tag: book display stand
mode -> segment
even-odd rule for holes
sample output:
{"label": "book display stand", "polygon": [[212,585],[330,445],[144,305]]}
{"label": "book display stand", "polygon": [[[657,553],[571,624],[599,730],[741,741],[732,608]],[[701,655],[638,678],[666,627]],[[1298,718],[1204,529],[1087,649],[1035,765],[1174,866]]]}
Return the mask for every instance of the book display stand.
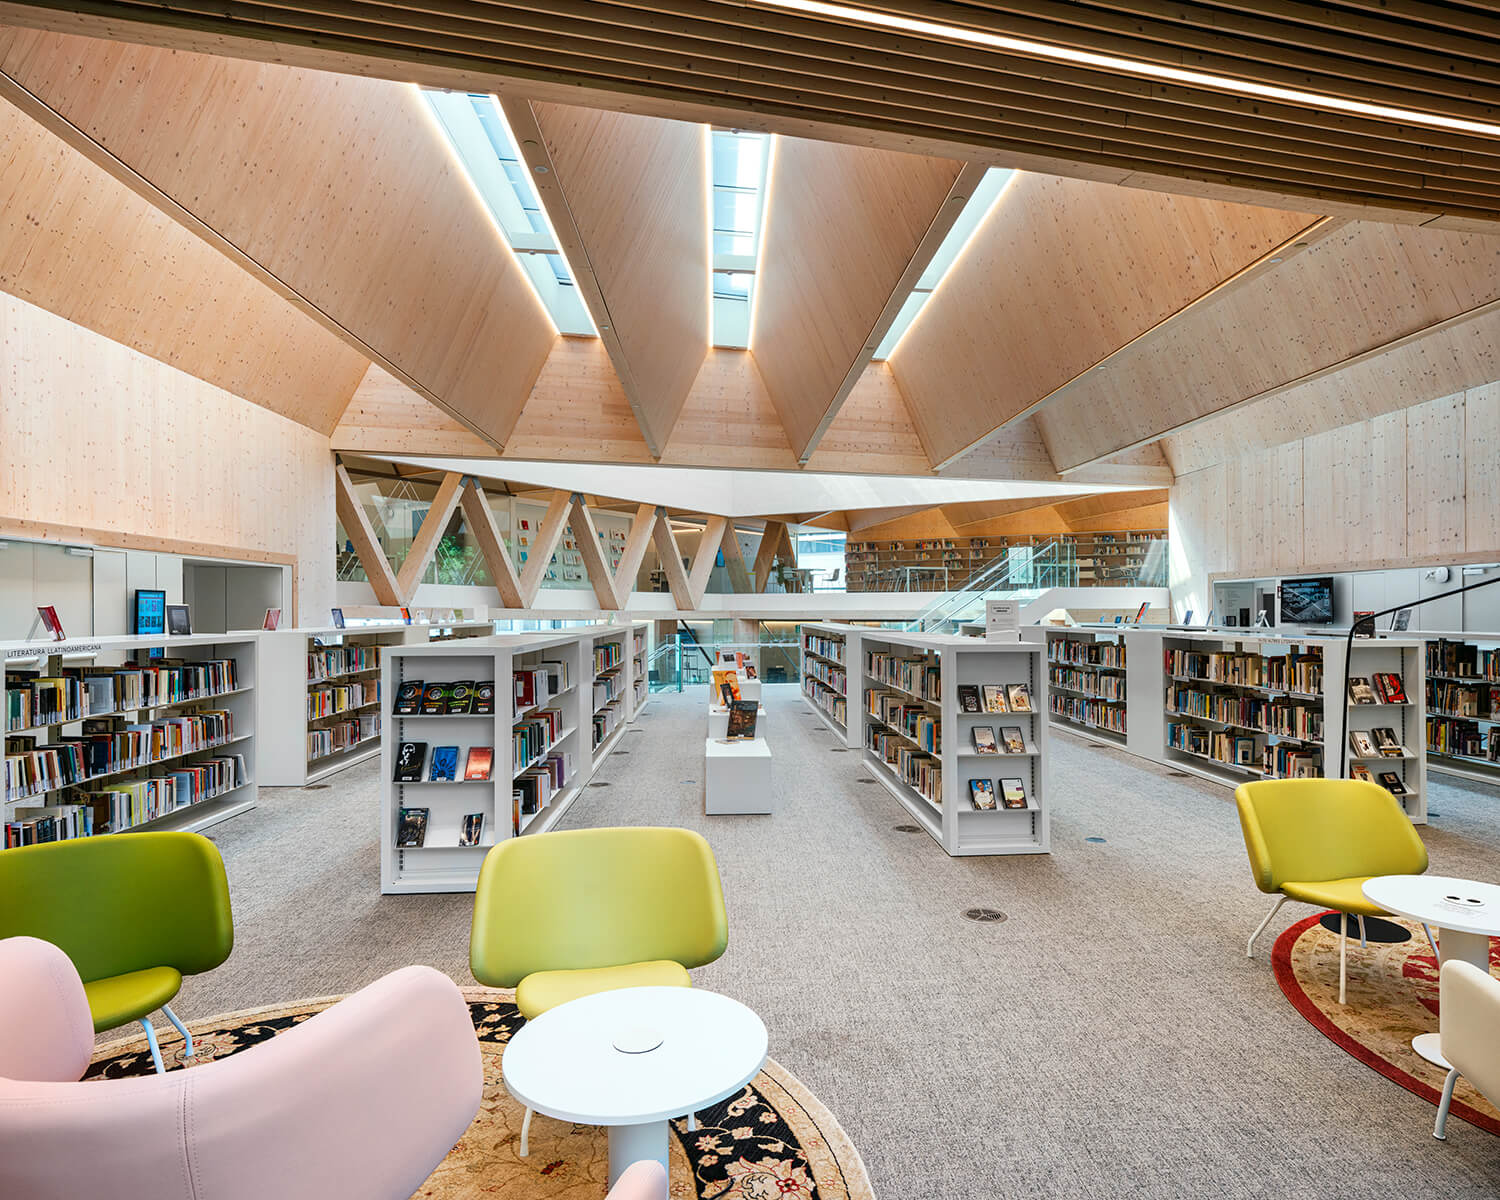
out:
{"label": "book display stand", "polygon": [[754,738],[727,740],[730,712],[710,686],[708,698],[708,735],[705,741],[704,811],[708,815],[741,814],[769,814],[775,811],[775,794],[772,782],[772,753],[765,736],[766,710],[760,702],[759,682],[738,674],[736,680],[742,701],[755,703],[757,707]]}

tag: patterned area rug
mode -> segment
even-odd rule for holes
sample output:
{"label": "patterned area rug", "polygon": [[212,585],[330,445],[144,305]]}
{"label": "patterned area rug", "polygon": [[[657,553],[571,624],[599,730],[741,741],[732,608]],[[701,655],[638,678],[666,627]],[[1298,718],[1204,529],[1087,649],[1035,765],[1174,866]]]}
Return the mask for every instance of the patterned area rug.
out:
{"label": "patterned area rug", "polygon": [[[1361,945],[1351,938],[1347,950],[1347,1005],[1338,1005],[1338,935],[1319,925],[1320,912],[1286,929],[1274,945],[1273,962],[1277,982],[1299,1012],[1336,1044],[1369,1067],[1435,1105],[1439,1102],[1446,1072],[1421,1058],[1409,1045],[1414,1036],[1438,1030],[1438,966],[1420,924],[1396,919],[1414,935],[1407,942]],[[1500,1135],[1500,1112],[1460,1076],[1450,1113],[1492,1134]],[[1492,941],[1492,970],[1500,961]]]}
{"label": "patterned area rug", "polygon": [[[859,1154],[830,1112],[790,1073],[769,1059],[761,1073],[737,1095],[698,1114],[698,1132],[688,1133],[685,1121],[673,1122],[669,1145],[672,1200],[873,1200],[873,1192]],[[500,1063],[507,1041],[524,1023],[508,990],[464,989],[484,1057],[485,1085],[480,1112],[462,1139],[416,1195],[439,1200],[495,1195],[522,1200],[597,1200],[607,1191],[607,1133],[601,1128],[563,1123],[539,1115],[533,1119],[528,1158],[517,1155],[523,1110],[503,1086]],[[266,1040],[337,1002],[338,996],[228,1014],[188,1024],[196,1043],[195,1065],[225,1057]],[[106,1078],[150,1074],[153,1068],[143,1036],[101,1046],[85,1078]],[[168,1070],[183,1068],[182,1040],[174,1035],[161,1048]]]}

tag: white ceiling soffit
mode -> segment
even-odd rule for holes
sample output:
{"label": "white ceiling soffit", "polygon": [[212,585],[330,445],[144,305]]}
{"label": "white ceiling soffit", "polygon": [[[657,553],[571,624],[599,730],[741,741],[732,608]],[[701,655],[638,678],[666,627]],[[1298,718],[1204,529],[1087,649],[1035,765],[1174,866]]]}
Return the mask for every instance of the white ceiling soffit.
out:
{"label": "white ceiling soffit", "polygon": [[1141,491],[1141,484],[1082,485],[1072,482],[1000,481],[916,477],[684,468],[656,466],[599,465],[468,458],[380,456],[367,456],[424,470],[456,472],[537,487],[549,487],[732,517],[746,517],[796,512],[934,505],[980,501]]}

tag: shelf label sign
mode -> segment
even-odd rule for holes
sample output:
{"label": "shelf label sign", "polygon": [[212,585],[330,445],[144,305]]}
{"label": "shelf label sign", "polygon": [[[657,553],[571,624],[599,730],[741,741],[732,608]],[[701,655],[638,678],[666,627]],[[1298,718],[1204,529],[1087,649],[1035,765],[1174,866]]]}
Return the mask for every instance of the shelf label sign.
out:
{"label": "shelf label sign", "polygon": [[1019,601],[1008,599],[986,599],[986,635],[990,637],[1019,632]]}

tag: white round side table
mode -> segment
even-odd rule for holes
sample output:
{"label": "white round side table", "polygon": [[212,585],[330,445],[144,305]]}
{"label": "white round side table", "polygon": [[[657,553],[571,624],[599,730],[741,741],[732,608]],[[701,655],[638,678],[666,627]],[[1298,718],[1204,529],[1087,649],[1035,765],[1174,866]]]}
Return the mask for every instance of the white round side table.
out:
{"label": "white round side table", "polygon": [[502,1076],[511,1095],[537,1112],[568,1122],[605,1126],[609,1131],[609,1177],[611,1186],[631,1163],[650,1158],[667,1167],[668,1120],[703,1109],[738,1091],[759,1072],[767,1057],[767,1032],[760,1018],[743,1004],[719,994],[694,988],[644,987],[606,991],[567,1002],[528,1022],[508,1043],[502,1059]]}

